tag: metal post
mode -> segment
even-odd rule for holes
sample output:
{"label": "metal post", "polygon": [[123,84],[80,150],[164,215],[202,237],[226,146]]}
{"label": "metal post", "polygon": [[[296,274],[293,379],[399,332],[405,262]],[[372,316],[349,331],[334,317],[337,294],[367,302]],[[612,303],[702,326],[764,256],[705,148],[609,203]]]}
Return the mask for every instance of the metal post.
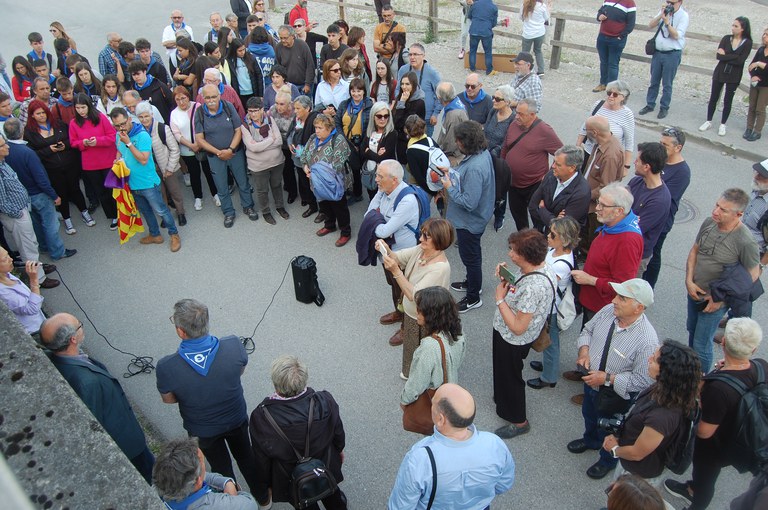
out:
{"label": "metal post", "polygon": [[[553,41],[562,41],[564,36],[565,24],[566,20],[563,18],[556,18],[554,33],[553,37]],[[558,69],[559,67],[562,48],[559,46],[553,44],[550,62],[550,69]]]}

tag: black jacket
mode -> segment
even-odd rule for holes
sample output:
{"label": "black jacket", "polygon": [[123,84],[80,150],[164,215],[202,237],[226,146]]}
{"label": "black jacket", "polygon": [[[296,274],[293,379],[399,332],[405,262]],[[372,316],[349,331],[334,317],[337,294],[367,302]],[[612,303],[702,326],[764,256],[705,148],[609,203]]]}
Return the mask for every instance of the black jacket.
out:
{"label": "black jacket", "polygon": [[375,243],[379,238],[375,235],[375,230],[378,226],[387,223],[382,214],[377,210],[372,210],[366,214],[360,226],[356,242],[356,249],[358,256],[358,263],[362,266],[376,266],[378,261],[377,258],[377,251],[375,247]]}
{"label": "black jacket", "polygon": [[405,122],[410,115],[414,114],[425,120],[426,116],[425,101],[420,97],[415,99],[410,100],[405,103],[404,108],[395,107],[393,114],[393,121],[395,129],[399,134],[398,139],[397,158],[400,163],[407,164],[407,159],[406,154],[408,138],[404,128]]}
{"label": "black jacket", "polygon": [[[263,97],[264,89],[264,82],[260,67],[253,57],[249,58],[242,59],[245,63],[248,70],[251,82],[254,97]],[[240,92],[237,73],[237,57],[233,58],[227,58],[227,63],[230,69],[230,85],[239,96]],[[247,109],[247,105],[243,104],[243,107]]]}
{"label": "black jacket", "polygon": [[[577,172],[576,177],[554,200],[553,196],[559,181],[550,170],[544,178],[541,184],[534,193],[529,203],[528,208],[535,228],[541,232],[545,231],[552,219],[558,216],[561,211],[575,219],[581,226],[585,224],[591,198],[591,190],[586,180]],[[544,207],[540,209],[539,204],[543,199]]]}
{"label": "black jacket", "polygon": [[145,82],[145,86],[140,90],[135,82],[134,87],[137,91],[143,100],[146,100],[156,107],[167,125],[170,124],[170,113],[175,107],[172,93],[168,87],[161,79],[153,76],[153,80],[148,86]]}
{"label": "black jacket", "polygon": [[714,302],[724,302],[731,312],[731,317],[751,317],[751,302],[755,300],[762,294],[762,286],[759,279],[754,283],[751,274],[740,262],[724,265],[720,277],[710,283],[710,292]]}
{"label": "black jacket", "polygon": [[[28,128],[25,129],[24,137],[28,144],[38,155],[45,168],[48,172],[69,170],[71,168],[79,168],[81,163],[79,151],[72,148],[69,139],[69,135],[68,126],[61,122],[53,121],[52,126],[54,130],[54,134],[48,138],[43,137],[39,132],[33,132]],[[52,151],[50,146],[60,141],[64,143],[65,150],[56,152]]]}
{"label": "black jacket", "polygon": [[257,468],[261,479],[268,480],[272,490],[272,500],[279,502],[289,501],[290,475],[297,461],[295,453],[285,440],[281,438],[265,417],[264,408],[268,409],[274,420],[290,440],[295,449],[304,454],[310,398],[315,395],[314,415],[309,443],[309,455],[323,461],[338,483],[344,479],[341,470],[341,453],[345,446],[345,434],[339,411],[339,406],[328,391],[317,392],[309,387],[303,395],[289,400],[264,399],[251,414],[249,427],[253,451],[256,458]]}

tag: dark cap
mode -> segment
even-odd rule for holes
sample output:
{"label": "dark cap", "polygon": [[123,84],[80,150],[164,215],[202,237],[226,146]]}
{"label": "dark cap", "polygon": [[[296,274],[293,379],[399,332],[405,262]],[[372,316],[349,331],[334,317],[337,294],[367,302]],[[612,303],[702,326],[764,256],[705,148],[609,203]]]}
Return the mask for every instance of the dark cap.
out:
{"label": "dark cap", "polygon": [[764,178],[768,178],[768,159],[767,159],[753,165],[753,170],[755,170],[758,174]]}
{"label": "dark cap", "polygon": [[526,52],[520,52],[515,58],[515,59],[510,60],[515,63],[522,61],[524,61],[532,65],[533,65],[534,62],[533,57],[530,53]]}

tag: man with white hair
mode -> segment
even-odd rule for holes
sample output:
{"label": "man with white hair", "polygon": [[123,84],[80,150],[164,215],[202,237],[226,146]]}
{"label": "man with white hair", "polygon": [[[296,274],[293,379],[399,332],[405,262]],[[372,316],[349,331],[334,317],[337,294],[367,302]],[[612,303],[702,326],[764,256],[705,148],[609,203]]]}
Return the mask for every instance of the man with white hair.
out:
{"label": "man with white hair", "polygon": [[[383,216],[384,222],[375,227],[375,235],[380,239],[394,238],[394,243],[389,247],[394,251],[416,246],[417,242],[418,222],[420,213],[418,201],[415,194],[403,177],[404,173],[402,165],[396,160],[389,159],[381,162],[376,169],[375,179],[379,190],[370,203],[365,216],[374,210]],[[403,314],[397,308],[402,298],[402,291],[390,272],[384,270],[387,283],[391,286],[394,311],[384,315],[379,319],[382,324],[392,324],[403,321]],[[402,327],[390,338],[389,345],[402,345]]]}
{"label": "man with white hair", "polygon": [[212,42],[218,44],[218,33],[219,29],[223,26],[224,22],[222,17],[219,12],[212,12],[209,17],[209,21],[212,28],[206,35],[206,42]]}
{"label": "man with white hair", "polygon": [[[213,68],[209,68],[205,70],[203,78],[203,85],[212,85],[218,88],[222,100],[232,103],[241,119],[245,119],[246,113],[238,94],[230,85],[222,84],[221,73],[218,69]],[[202,86],[197,94],[196,101],[199,104],[204,104],[202,92]]]}
{"label": "man with white hair", "polygon": [[[705,510],[714,496],[716,482],[722,468],[732,465],[740,469],[753,469],[751,455],[744,455],[739,448],[732,448],[740,423],[738,408],[742,399],[742,391],[738,391],[733,385],[742,385],[749,391],[761,382],[765,382],[768,371],[768,363],[763,359],[753,358],[762,340],[762,331],[758,323],[750,318],[734,318],[727,322],[722,343],[724,358],[718,362],[716,371],[704,377],[700,395],[701,418],[697,426],[694,446],[692,480],[680,482],[668,478],[664,484],[667,491],[690,502],[688,508],[694,510]],[[765,445],[754,445],[756,450]]]}
{"label": "man with white hair", "polygon": [[[633,396],[654,383],[648,372],[648,360],[658,348],[657,333],[645,314],[645,310],[654,303],[653,290],[647,282],[639,278],[634,278],[621,283],[610,282],[610,286],[615,295],[611,302],[602,307],[584,327],[577,342],[578,348],[577,364],[589,372],[582,377],[585,393],[582,408],[585,429],[582,437],[572,441],[566,446],[571,453],[579,454],[589,450],[599,450],[599,460],[587,470],[587,475],[594,479],[602,479],[616,466],[618,459],[610,452],[602,448],[607,431],[598,426],[599,418],[610,418],[615,414],[626,413],[632,402]],[[639,245],[642,251],[642,238]]]}
{"label": "man with white hair", "polygon": [[437,86],[436,93],[438,101],[443,105],[443,109],[440,113],[436,127],[437,135],[436,133],[435,140],[450,161],[452,166],[456,166],[463,157],[456,142],[454,131],[456,126],[468,120],[467,111],[462,101],[457,97],[455,89],[451,82],[442,82]]}
{"label": "man with white hair", "polygon": [[[118,47],[122,40],[121,36],[115,32],[109,32],[107,35],[107,44],[98,55],[98,68],[101,75],[105,76],[108,74],[117,74],[117,67],[119,64],[120,56],[118,53]],[[59,57],[60,61],[63,57]]]}
{"label": "man with white hair", "polygon": [[181,10],[176,9],[172,11],[170,19],[172,23],[164,28],[162,36],[162,44],[166,49],[167,55],[169,59],[169,67],[175,69],[178,64],[176,46],[176,34],[178,30],[185,30],[188,35],[190,40],[194,40],[192,27],[188,25],[184,22],[184,16]]}

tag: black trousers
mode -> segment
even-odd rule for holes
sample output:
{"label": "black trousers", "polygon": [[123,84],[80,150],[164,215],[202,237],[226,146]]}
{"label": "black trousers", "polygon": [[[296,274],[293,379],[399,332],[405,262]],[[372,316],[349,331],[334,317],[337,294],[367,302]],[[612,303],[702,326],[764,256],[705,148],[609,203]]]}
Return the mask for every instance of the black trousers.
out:
{"label": "black trousers", "polygon": [[335,229],[337,222],[342,236],[351,236],[350,214],[346,196],[342,196],[341,200],[335,201],[319,201],[319,211],[325,215],[325,228]]}
{"label": "black trousers", "polygon": [[541,183],[540,182],[524,188],[510,187],[508,193],[508,202],[511,215],[516,225],[517,232],[529,227],[529,220],[528,205],[533,194],[537,190]]}
{"label": "black trousers", "polygon": [[294,198],[297,196],[298,192],[296,176],[292,159],[292,155],[289,149],[283,147],[282,151],[285,158],[282,174],[283,174],[283,188],[288,194],[288,198]]}
{"label": "black trousers", "polygon": [[251,493],[260,503],[269,500],[268,489],[268,484],[259,480],[256,462],[251,446],[247,420],[240,425],[231,430],[213,437],[198,438],[200,448],[211,467],[211,471],[236,479],[230,457],[230,451],[237,463],[238,467],[245,478]]}
{"label": "black trousers", "polygon": [[492,349],[494,399],[496,404],[496,412],[498,416],[512,423],[522,423],[526,421],[526,399],[525,392],[526,384],[522,374],[524,362],[530,350],[531,344],[519,346],[510,344],[504,340],[500,333],[494,329]]}
{"label": "black trousers", "polygon": [[51,170],[45,169],[53,188],[61,199],[61,203],[57,208],[64,219],[70,219],[70,208],[69,203],[72,202],[77,208],[79,212],[87,209],[84,197],[80,188],[80,176],[81,170],[79,165],[66,168],[60,168]]}
{"label": "black trousers", "polygon": [[715,438],[701,439],[697,437],[694,444],[692,480],[688,483],[693,491],[693,498],[692,503],[688,508],[692,510],[703,510],[708,507],[714,495],[716,482],[723,467],[729,464],[722,458],[725,454],[719,441]]}
{"label": "black trousers", "polygon": [[202,162],[197,160],[195,156],[181,156],[182,160],[186,163],[190,177],[191,186],[193,191],[193,197],[202,199],[203,195],[202,189],[201,172],[205,175],[206,180],[212,197],[217,194],[217,189],[210,170],[210,166],[207,157]]}
{"label": "black trousers", "polygon": [[295,167],[298,191],[300,197],[303,203],[304,202],[310,207],[316,209],[318,206],[316,198],[310,186],[310,182],[302,168]]}
{"label": "black trousers", "polygon": [[96,192],[105,214],[108,219],[117,219],[117,210],[115,201],[112,195],[112,190],[105,187],[104,183],[107,173],[112,169],[103,169],[101,170],[91,170],[83,171],[82,174],[84,181],[88,182],[92,189]]}

